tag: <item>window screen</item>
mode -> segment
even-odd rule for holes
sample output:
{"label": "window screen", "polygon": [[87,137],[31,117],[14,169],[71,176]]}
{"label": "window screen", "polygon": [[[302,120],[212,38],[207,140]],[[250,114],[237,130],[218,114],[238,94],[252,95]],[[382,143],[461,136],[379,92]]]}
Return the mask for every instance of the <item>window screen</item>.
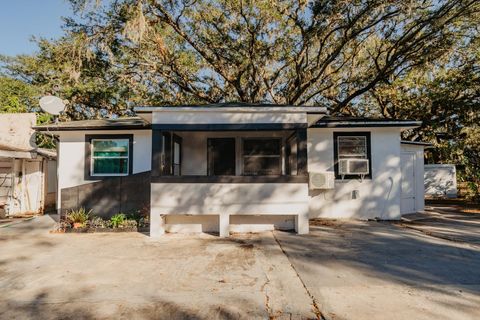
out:
{"label": "window screen", "polygon": [[243,139],[243,171],[244,175],[281,175],[281,143],[280,139]]}

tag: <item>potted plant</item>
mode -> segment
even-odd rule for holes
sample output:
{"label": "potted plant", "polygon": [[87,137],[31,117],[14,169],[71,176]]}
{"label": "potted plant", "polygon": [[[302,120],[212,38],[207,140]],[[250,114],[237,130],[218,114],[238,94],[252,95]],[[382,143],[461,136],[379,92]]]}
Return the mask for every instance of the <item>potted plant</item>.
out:
{"label": "potted plant", "polygon": [[66,213],[66,220],[71,223],[74,229],[77,229],[85,227],[87,221],[88,221],[92,214],[92,210],[87,211],[86,209],[82,207],[76,210],[72,210]]}

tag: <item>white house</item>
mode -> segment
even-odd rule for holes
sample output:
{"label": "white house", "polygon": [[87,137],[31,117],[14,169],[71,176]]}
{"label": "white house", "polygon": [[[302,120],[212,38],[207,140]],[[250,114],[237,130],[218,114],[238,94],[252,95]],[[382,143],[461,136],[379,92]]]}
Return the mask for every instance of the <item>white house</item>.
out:
{"label": "white house", "polygon": [[[422,150],[418,145],[414,157],[405,156],[409,151],[401,142],[400,131],[420,126],[419,121],[408,121],[327,116],[325,108],[261,104],[226,103],[209,105],[135,108],[139,118],[108,120],[79,121],[37,126],[36,130],[49,132],[58,136],[58,201],[60,211],[81,206],[89,207],[102,216],[146,207],[150,209],[151,236],[158,236],[167,231],[174,232],[193,231],[218,232],[225,237],[232,231],[255,231],[275,228],[296,230],[300,234],[308,233],[308,218],[400,219],[401,214],[423,209],[423,189],[415,188],[413,197],[409,186],[418,184],[409,170],[423,170]],[[404,179],[401,173],[409,173]]]}

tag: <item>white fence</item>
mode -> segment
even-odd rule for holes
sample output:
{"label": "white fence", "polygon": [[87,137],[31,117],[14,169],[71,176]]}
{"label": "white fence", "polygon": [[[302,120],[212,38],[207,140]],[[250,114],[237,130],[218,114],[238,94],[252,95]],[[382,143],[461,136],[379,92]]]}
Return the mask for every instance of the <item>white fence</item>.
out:
{"label": "white fence", "polygon": [[425,196],[436,197],[457,198],[457,189],[456,170],[455,165],[451,164],[432,164],[424,166],[425,188]]}

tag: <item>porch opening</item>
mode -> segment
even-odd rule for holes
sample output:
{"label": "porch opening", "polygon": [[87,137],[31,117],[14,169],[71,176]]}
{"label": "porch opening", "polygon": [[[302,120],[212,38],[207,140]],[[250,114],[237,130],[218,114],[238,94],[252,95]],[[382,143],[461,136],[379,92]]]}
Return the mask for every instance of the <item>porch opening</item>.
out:
{"label": "porch opening", "polygon": [[[249,181],[253,181],[255,177],[298,177],[307,175],[306,133],[304,128],[295,130],[257,131],[174,131],[154,130],[152,146],[152,177],[167,181],[173,176],[189,178],[200,177],[231,177],[232,179],[223,179],[222,182],[236,182],[240,180],[234,177],[251,177]],[[175,182],[182,182],[182,179],[174,179]],[[184,182],[191,182],[191,179],[183,179]]]}

